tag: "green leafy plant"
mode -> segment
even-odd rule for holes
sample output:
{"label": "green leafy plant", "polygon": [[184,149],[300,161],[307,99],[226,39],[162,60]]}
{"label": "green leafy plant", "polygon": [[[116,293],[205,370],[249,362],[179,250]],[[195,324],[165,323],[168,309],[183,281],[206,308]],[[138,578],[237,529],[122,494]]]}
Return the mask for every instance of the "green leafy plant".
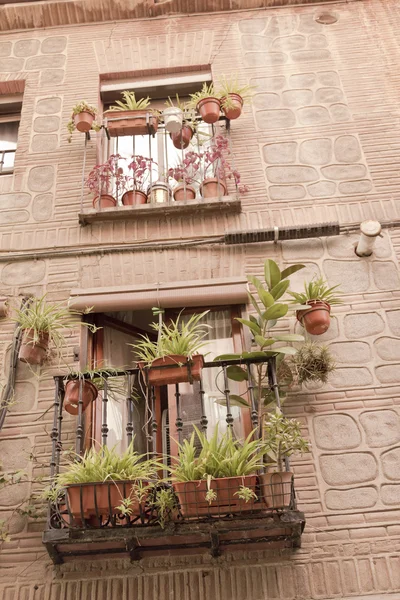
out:
{"label": "green leafy plant", "polygon": [[178,510],[178,502],[174,492],[171,487],[157,487],[154,492],[154,499],[150,501],[152,506],[157,513],[157,521],[163,529],[167,520],[172,516],[174,511]]}
{"label": "green leafy plant", "polygon": [[129,344],[133,349],[138,359],[142,361],[149,367],[155,359],[164,357],[170,355],[181,355],[190,358],[200,350],[206,344],[205,339],[210,326],[199,322],[210,311],[205,311],[199,314],[194,314],[186,321],[182,319],[182,313],[180,313],[176,319],[166,323],[161,321],[151,323],[151,328],[157,332],[157,341],[151,340],[148,335],[141,335],[141,340],[133,344]]}
{"label": "green leafy plant", "polygon": [[269,464],[274,466],[278,472],[283,471],[283,462],[285,457],[289,457],[296,452],[303,453],[309,451],[309,442],[301,435],[301,423],[295,420],[285,417],[280,409],[276,408],[274,412],[269,415],[269,418],[264,427],[264,433],[266,453],[271,462]]}
{"label": "green leafy plant", "polygon": [[188,107],[195,109],[198,103],[203,99],[213,97],[213,98],[218,97],[215,90],[213,83],[208,84],[204,82],[201,90],[193,94],[190,94],[190,99],[188,103]]}
{"label": "green leafy plant", "polygon": [[218,81],[217,86],[217,95],[222,98],[222,107],[225,109],[229,109],[234,107],[232,101],[229,96],[229,94],[236,94],[242,97],[243,100],[249,100],[254,94],[255,88],[249,84],[242,85],[238,83],[238,75],[226,76],[225,75]]}
{"label": "green leafy plant", "polygon": [[[89,104],[84,100],[77,103],[72,109],[72,118],[68,121],[67,125],[67,129],[69,133],[68,142],[71,142],[72,137],[71,137],[76,128],[73,116],[79,114],[83,112],[88,112],[95,118],[97,114],[97,108]],[[91,126],[91,130],[98,131],[101,129],[101,125],[94,120]]]}
{"label": "green leafy plant", "polygon": [[319,345],[315,342],[309,341],[300,346],[296,354],[289,359],[290,365],[293,369],[297,380],[299,384],[315,381],[325,383],[327,382],[329,374],[335,370],[336,366],[335,361],[328,347]]}
{"label": "green leafy plant", "polygon": [[123,100],[117,100],[115,105],[113,105],[107,110],[114,111],[124,111],[139,110],[143,110],[149,107],[151,101],[150,97],[143,98],[136,100],[135,91],[123,91],[122,94]]}
{"label": "green leafy plant", "polygon": [[80,379],[89,380],[96,387],[98,391],[104,390],[107,381],[107,390],[108,398],[118,401],[118,397],[122,396],[126,397],[126,378],[120,373],[125,374],[124,368],[110,367],[103,366],[92,369],[87,369],[77,372],[71,371],[68,376],[64,381],[65,385],[70,379]]}
{"label": "green leafy plant", "polygon": [[[293,300],[291,302],[295,304],[306,305],[309,300],[317,300],[326,302],[331,305],[339,304],[343,301],[339,297],[341,293],[338,289],[339,285],[334,286],[329,288],[327,282],[321,277],[308,282],[304,282],[304,292],[300,293],[289,291],[288,293],[292,296]],[[304,307],[302,308],[309,308],[308,306]]]}

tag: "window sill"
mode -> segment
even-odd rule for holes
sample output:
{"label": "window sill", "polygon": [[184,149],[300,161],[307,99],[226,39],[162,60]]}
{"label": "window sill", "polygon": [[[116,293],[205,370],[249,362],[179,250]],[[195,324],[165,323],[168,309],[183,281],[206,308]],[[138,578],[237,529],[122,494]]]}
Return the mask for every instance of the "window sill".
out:
{"label": "window sill", "polygon": [[105,208],[100,211],[93,208],[89,209],[84,209],[79,214],[79,221],[82,226],[93,222],[123,220],[129,219],[146,218],[174,215],[187,215],[200,213],[207,214],[218,212],[228,212],[231,214],[236,214],[241,212],[241,201],[239,197],[233,196],[225,196],[221,198],[209,198],[202,200],[194,200],[178,201],[156,204],[147,204],[132,206],[120,206],[109,208]]}

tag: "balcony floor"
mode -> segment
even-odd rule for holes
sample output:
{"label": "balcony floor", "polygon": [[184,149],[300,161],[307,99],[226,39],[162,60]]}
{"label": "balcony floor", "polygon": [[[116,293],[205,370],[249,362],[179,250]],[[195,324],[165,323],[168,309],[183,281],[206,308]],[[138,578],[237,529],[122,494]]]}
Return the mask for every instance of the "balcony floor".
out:
{"label": "balcony floor", "polygon": [[67,528],[59,529],[47,529],[43,535],[43,541],[54,563],[59,564],[74,557],[100,555],[120,555],[129,554],[132,560],[139,560],[147,555],[194,554],[201,552],[209,552],[215,557],[228,550],[241,549],[254,549],[255,543],[257,549],[286,548],[298,548],[301,544],[301,536],[305,523],[304,513],[293,510],[287,510],[280,512],[261,513],[203,520],[176,521],[167,523],[164,529],[157,525],[122,527],[112,527],[80,529]]}

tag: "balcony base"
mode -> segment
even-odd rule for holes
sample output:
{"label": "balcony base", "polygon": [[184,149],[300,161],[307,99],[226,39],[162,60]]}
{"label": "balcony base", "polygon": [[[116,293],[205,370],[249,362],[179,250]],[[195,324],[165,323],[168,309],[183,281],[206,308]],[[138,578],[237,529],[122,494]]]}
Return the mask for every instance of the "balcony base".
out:
{"label": "balcony base", "polygon": [[197,554],[203,552],[209,552],[215,557],[227,551],[256,549],[261,550],[266,549],[299,548],[301,543],[301,535],[305,525],[304,513],[294,510],[279,512],[245,515],[200,521],[170,522],[162,529],[159,525],[122,527],[111,527],[87,529],[47,529],[43,535],[43,541],[53,562],[59,564],[77,557],[100,555],[130,555],[131,560],[139,560],[145,556],[180,554]]}
{"label": "balcony base", "polygon": [[209,198],[202,200],[191,200],[154,204],[145,204],[133,206],[118,206],[110,208],[106,208],[99,211],[92,208],[83,210],[79,214],[79,221],[82,226],[93,222],[123,220],[134,220],[138,218],[157,218],[176,215],[207,214],[218,212],[225,212],[231,214],[236,214],[241,212],[241,202],[240,198],[232,196],[226,196],[219,198]]}

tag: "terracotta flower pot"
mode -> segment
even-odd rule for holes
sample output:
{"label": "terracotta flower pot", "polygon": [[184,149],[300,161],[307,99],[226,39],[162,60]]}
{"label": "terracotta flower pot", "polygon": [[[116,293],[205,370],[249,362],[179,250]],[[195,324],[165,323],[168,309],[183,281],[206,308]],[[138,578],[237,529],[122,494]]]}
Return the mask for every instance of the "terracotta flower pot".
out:
{"label": "terracotta flower pot", "polygon": [[130,205],[146,204],[147,200],[147,196],[144,191],[138,190],[129,190],[123,194],[122,199],[122,204],[132,206]]}
{"label": "terracotta flower pot", "polygon": [[209,98],[204,98],[199,101],[196,108],[200,115],[202,119],[205,123],[212,124],[218,121],[220,116],[220,99],[212,97],[207,97]]}
{"label": "terracotta flower pot", "polygon": [[129,481],[111,481],[106,483],[75,484],[66,486],[68,503],[70,511],[75,518],[83,516],[87,517],[101,515],[114,515],[119,513],[117,507],[121,504],[123,499],[129,497],[133,500],[130,506],[133,515],[140,515],[140,503],[136,501],[134,496],[135,482]]}
{"label": "terracotta flower pot", "polygon": [[291,503],[291,496],[293,476],[292,472],[271,472],[260,475],[260,486],[264,501],[267,507],[276,509],[279,508],[289,508]]}
{"label": "terracotta flower pot", "polygon": [[176,201],[193,200],[195,199],[196,195],[196,190],[193,186],[189,185],[184,186],[183,184],[179,184],[174,190],[173,196]]}
{"label": "terracotta flower pot", "polygon": [[[115,207],[117,203],[113,196],[112,196],[108,194],[102,194],[101,197],[100,204],[102,209],[106,208]],[[99,203],[99,197],[97,196],[93,201],[93,207],[98,210],[100,208]]]}
{"label": "terracotta flower pot", "polygon": [[248,502],[238,497],[237,493],[241,486],[249,487],[255,494],[257,477],[255,475],[212,479],[210,483],[210,489],[216,493],[216,499],[209,503],[205,497],[208,491],[207,482],[203,480],[174,483],[173,486],[179,500],[182,515],[185,517],[198,517],[210,515],[223,515],[254,510],[255,506],[255,499]]}
{"label": "terracotta flower pot", "polygon": [[182,130],[176,133],[170,135],[173,142],[174,147],[178,149],[185,149],[188,147],[191,140],[193,136],[193,132],[192,128],[187,125],[183,125]]}
{"label": "terracotta flower pot", "polygon": [[200,191],[201,195],[205,198],[216,198],[222,196],[227,196],[227,190],[226,186],[224,182],[215,178],[206,178],[200,186]]}
{"label": "terracotta flower pot", "polygon": [[225,97],[221,98],[221,107],[226,117],[231,120],[237,119],[241,115],[243,104],[243,98],[239,95],[231,92],[228,96],[229,100],[229,106],[224,108],[224,102],[228,99]]}
{"label": "terracotta flower pot", "polygon": [[158,129],[158,116],[153,113],[150,109],[143,109],[145,110],[122,111],[106,111],[103,116],[107,119],[107,128],[111,137],[126,135],[143,135],[156,133]]}
{"label": "terracotta flower pot", "polygon": [[49,340],[49,334],[46,332],[39,332],[39,341],[33,344],[34,333],[33,329],[24,330],[22,341],[19,353],[19,360],[32,365],[41,365],[45,359],[48,348]]}
{"label": "terracotta flower pot", "polygon": [[297,311],[296,315],[301,324],[304,326],[307,332],[313,335],[321,335],[329,329],[330,323],[330,312],[331,308],[329,304],[323,301],[315,300],[310,300],[306,303],[310,305],[310,309],[306,310]]}
{"label": "terracotta flower pot", "polygon": [[86,132],[90,131],[93,122],[95,117],[92,113],[85,111],[80,112],[80,113],[73,115],[73,119],[77,130],[81,132]]}
{"label": "terracotta flower pot", "polygon": [[74,379],[68,381],[65,387],[64,407],[67,412],[72,415],[77,415],[79,411],[79,394],[80,382],[82,382],[82,412],[84,412],[87,408],[98,396],[98,389],[93,383],[88,380],[80,379]]}
{"label": "terracotta flower pot", "polygon": [[[148,380],[150,385],[157,386],[179,383],[190,382],[189,375],[189,371],[187,365],[188,360],[186,356],[176,355],[171,355],[154,360],[150,368],[146,370],[148,374]],[[190,372],[193,380],[199,381],[204,363],[204,357],[201,355],[194,355],[191,360]],[[139,362],[139,368],[144,369],[144,362]]]}

